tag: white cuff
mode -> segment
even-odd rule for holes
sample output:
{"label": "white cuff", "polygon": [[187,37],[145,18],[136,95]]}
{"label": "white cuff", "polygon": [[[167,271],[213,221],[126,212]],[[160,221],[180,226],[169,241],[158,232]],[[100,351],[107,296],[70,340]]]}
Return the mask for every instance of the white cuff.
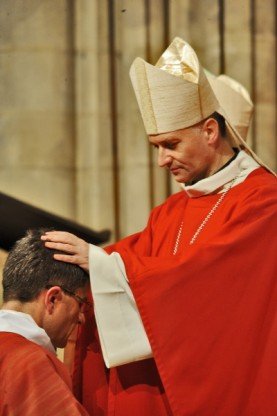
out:
{"label": "white cuff", "polygon": [[152,357],[152,351],[135,302],[133,295],[129,286],[123,261],[119,253],[115,252],[109,255],[101,248],[90,244],[89,253],[90,277],[94,303],[95,316],[99,334],[102,351],[105,363],[108,368]]}

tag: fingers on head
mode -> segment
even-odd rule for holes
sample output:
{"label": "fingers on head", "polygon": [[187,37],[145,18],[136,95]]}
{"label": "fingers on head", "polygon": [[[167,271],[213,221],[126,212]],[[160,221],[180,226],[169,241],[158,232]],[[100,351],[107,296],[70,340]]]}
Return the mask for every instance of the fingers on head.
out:
{"label": "fingers on head", "polygon": [[52,242],[47,241],[46,243],[45,241],[45,246],[48,248],[54,249],[60,251],[61,251],[72,254],[75,252],[73,246],[68,244],[56,242],[50,241]]}
{"label": "fingers on head", "polygon": [[49,241],[66,243],[69,244],[73,242],[73,241],[78,238],[74,235],[70,233],[61,231],[49,231],[44,234],[43,239]]}
{"label": "fingers on head", "polygon": [[73,255],[58,254],[54,254],[54,259],[60,261],[74,264],[78,264],[77,257]]}

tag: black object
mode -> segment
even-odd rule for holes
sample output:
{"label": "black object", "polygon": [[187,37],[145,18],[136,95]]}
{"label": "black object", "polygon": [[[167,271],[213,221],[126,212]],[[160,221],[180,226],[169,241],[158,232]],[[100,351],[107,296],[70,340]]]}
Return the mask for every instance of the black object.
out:
{"label": "black object", "polygon": [[0,248],[9,251],[10,249],[19,238],[23,237],[28,229],[44,227],[62,231],[66,231],[74,234],[88,242],[97,245],[106,242],[110,236],[110,230],[105,230],[97,232],[75,222],[53,214],[23,202],[0,192]]}

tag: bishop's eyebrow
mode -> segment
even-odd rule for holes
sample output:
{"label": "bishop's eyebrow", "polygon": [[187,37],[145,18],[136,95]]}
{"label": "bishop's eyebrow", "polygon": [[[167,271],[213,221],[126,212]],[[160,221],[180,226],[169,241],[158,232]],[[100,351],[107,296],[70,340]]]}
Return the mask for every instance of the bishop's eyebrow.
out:
{"label": "bishop's eyebrow", "polygon": [[162,146],[168,144],[173,144],[178,142],[181,140],[177,137],[173,136],[174,137],[171,137],[159,140],[158,142],[152,142],[150,139],[149,141],[151,145],[157,147],[155,146],[160,146],[160,145]]}

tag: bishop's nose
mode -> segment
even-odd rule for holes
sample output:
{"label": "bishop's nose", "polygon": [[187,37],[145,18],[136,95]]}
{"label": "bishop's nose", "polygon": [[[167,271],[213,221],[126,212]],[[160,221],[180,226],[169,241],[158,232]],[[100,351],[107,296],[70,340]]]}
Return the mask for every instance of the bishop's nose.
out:
{"label": "bishop's nose", "polygon": [[172,158],[168,150],[169,149],[159,148],[158,151],[158,166],[161,167],[167,167],[171,164],[172,160]]}

